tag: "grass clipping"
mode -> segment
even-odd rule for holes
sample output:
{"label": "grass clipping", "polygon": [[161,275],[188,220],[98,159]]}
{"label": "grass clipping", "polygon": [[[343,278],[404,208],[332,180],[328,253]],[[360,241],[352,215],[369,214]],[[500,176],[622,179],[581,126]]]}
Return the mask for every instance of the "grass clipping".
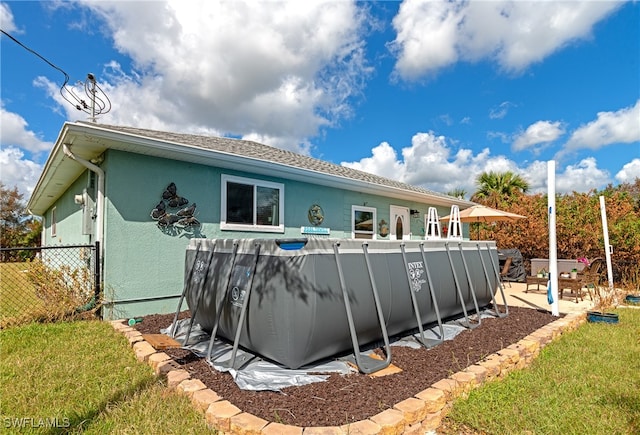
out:
{"label": "grass clipping", "polygon": [[90,318],[94,316],[100,305],[95,296],[94,289],[93,275],[88,268],[72,268],[68,265],[64,265],[54,268],[47,265],[37,258],[29,264],[27,276],[33,287],[37,302],[25,308],[22,314],[0,320],[0,329],[33,322],[41,323]]}

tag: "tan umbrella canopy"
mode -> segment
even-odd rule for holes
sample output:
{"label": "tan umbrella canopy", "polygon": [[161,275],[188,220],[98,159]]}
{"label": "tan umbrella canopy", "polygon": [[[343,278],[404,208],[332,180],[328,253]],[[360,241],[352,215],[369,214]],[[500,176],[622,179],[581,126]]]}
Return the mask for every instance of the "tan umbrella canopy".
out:
{"label": "tan umbrella canopy", "polygon": [[[482,205],[476,205],[460,211],[460,221],[467,223],[478,223],[482,222],[485,223],[499,221],[514,222],[520,219],[526,218],[526,216],[496,209]],[[440,219],[442,221],[449,221],[451,217],[451,214]],[[478,237],[479,235],[479,226],[478,228]]]}
{"label": "tan umbrella canopy", "polygon": [[[461,222],[471,223],[476,222],[485,222],[504,221],[513,222],[519,219],[526,218],[526,216],[496,209],[482,205],[476,205],[459,212]],[[450,215],[447,216],[443,217],[439,220],[446,221],[450,221]]]}

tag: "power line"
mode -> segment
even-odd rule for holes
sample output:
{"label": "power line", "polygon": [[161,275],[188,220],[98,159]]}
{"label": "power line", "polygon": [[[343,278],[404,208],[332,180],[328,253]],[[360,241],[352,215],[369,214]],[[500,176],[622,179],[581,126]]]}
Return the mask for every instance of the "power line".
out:
{"label": "power line", "polygon": [[63,86],[67,84],[70,78],[68,74],[63,70],[45,58],[34,50],[28,47],[14,37],[4,30],[0,28],[0,32],[8,37],[16,43],[25,49],[38,57],[55,69],[61,72],[65,76],[65,80]]}
{"label": "power line", "polygon": [[[89,73],[84,85],[85,93],[91,101],[91,105],[88,105],[84,100],[77,97],[71,88],[67,87],[70,77],[65,71],[34,50],[24,44],[0,27],[0,32],[12,40],[26,50],[33,54],[64,75],[64,81],[59,90],[62,97],[68,102],[76,107],[75,108],[91,115],[95,123],[95,116],[109,112],[111,108],[111,103],[105,92],[97,85],[94,75]],[[104,99],[97,96],[96,88],[104,97]],[[66,94],[67,94],[76,101],[72,101]]]}

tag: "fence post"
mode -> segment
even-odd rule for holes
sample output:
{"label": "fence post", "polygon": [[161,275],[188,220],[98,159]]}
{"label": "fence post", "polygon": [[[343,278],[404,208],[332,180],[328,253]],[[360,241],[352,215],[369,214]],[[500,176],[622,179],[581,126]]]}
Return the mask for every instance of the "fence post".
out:
{"label": "fence post", "polygon": [[102,316],[102,311],[100,302],[101,294],[101,266],[100,245],[100,241],[95,241],[95,268],[94,277],[95,281],[94,288],[94,300],[97,305],[96,314],[97,318]]}

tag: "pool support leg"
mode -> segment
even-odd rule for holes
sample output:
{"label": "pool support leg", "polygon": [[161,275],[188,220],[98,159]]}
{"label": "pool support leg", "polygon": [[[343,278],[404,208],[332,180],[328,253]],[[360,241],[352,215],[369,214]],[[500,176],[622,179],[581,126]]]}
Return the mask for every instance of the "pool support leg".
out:
{"label": "pool support leg", "polygon": [[[384,362],[374,359],[367,355],[361,353],[357,336],[357,332],[355,326],[348,293],[340,259],[339,242],[333,243],[334,254],[339,280],[344,302],[352,344],[353,350],[353,356],[359,371],[367,374],[375,372],[387,367],[390,362],[390,348],[388,349],[387,358]],[[381,327],[386,333],[386,327],[384,326],[384,320],[381,316],[381,310],[378,308],[378,315],[381,322]],[[374,298],[378,292],[374,289]],[[385,344],[388,348],[388,337]],[[370,272],[370,276],[373,282],[373,276]]]}
{"label": "pool support leg", "polygon": [[[445,242],[445,248],[450,265],[455,285],[458,295],[460,299],[461,305],[465,319],[464,321],[459,321],[460,324],[469,329],[474,329],[479,326],[479,322],[477,323],[472,323],[469,318],[467,310],[465,305],[465,301],[461,291],[460,284],[456,272],[449,246],[449,242]],[[476,313],[478,318],[480,317],[480,313]]]}

